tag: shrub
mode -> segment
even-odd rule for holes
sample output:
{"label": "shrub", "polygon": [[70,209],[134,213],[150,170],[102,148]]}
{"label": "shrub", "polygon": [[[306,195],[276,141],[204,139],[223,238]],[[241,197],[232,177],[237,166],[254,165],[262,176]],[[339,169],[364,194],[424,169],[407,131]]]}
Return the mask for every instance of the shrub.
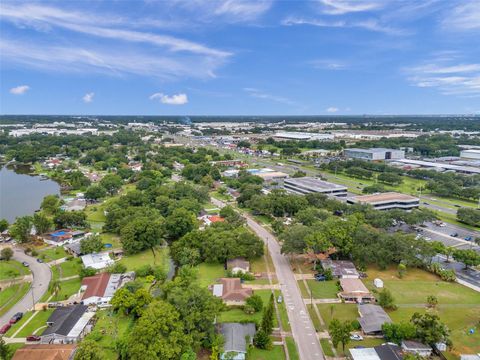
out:
{"label": "shrub", "polygon": [[39,254],[37,250],[33,249],[31,249],[31,253],[30,251],[31,256],[35,257],[39,255],[37,254]]}
{"label": "shrub", "polygon": [[111,273],[115,273],[119,274],[120,273],[124,273],[127,271],[127,267],[124,264],[116,262],[117,263],[112,264],[107,270],[107,272]]}
{"label": "shrub", "polygon": [[147,264],[148,265],[144,265],[134,271],[137,277],[145,277],[149,275],[153,275],[154,271],[153,267],[151,265]]}
{"label": "shrub", "polygon": [[253,307],[253,306],[247,304],[243,306],[243,310],[245,313],[246,314],[250,315],[255,313],[256,311]]}
{"label": "shrub", "polygon": [[361,328],[361,326],[358,320],[355,320],[351,321],[351,326],[353,330],[360,330]]}
{"label": "shrub", "polygon": [[253,308],[254,312],[258,312],[262,310],[263,306],[263,302],[261,297],[259,295],[255,294],[253,294],[253,295],[246,299],[246,305],[247,305]]}

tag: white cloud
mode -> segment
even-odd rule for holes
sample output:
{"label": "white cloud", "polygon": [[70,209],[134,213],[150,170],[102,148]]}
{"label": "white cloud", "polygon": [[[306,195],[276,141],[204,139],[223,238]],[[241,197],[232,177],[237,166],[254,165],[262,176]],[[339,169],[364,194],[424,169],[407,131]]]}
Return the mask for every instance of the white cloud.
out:
{"label": "white cloud", "polygon": [[456,3],[457,5],[452,9],[448,9],[445,13],[444,18],[442,22],[442,26],[447,30],[456,30],[461,31],[476,30],[480,30],[480,1],[476,0],[470,0]]}
{"label": "white cloud", "polygon": [[361,12],[375,10],[382,7],[383,4],[382,1],[372,1],[354,0],[356,1],[348,0],[317,0],[322,6],[322,12],[326,14],[333,15],[341,15],[349,13]]}
{"label": "white cloud", "polygon": [[421,65],[403,69],[412,85],[423,88],[437,88],[442,94],[449,95],[455,95],[473,97],[480,96],[480,63],[452,63],[452,60],[434,59]]}
{"label": "white cloud", "polygon": [[295,25],[307,25],[319,27],[344,28],[361,28],[366,30],[388,34],[393,35],[405,35],[410,33],[405,30],[396,28],[383,24],[379,21],[375,19],[370,19],[359,21],[335,20],[328,20],[309,18],[290,16],[282,21],[282,25],[290,26]]}
{"label": "white cloud", "polygon": [[175,94],[170,96],[162,93],[154,93],[148,98],[151,100],[159,100],[161,103],[171,105],[183,105],[188,103],[188,99],[187,95],[183,93]]}
{"label": "white cloud", "polygon": [[333,113],[337,112],[340,110],[336,107],[328,107],[326,110],[326,112]]}
{"label": "white cloud", "polygon": [[10,93],[16,95],[22,95],[26,93],[30,88],[28,85],[21,85],[10,89]]}
{"label": "white cloud", "polygon": [[95,94],[94,92],[88,92],[90,93],[86,93],[82,98],[85,103],[91,103],[93,101]]}
{"label": "white cloud", "polygon": [[317,69],[332,70],[345,70],[348,66],[345,62],[337,60],[323,59],[317,59],[319,60],[314,60],[309,62],[313,67]]}
{"label": "white cloud", "polygon": [[261,99],[268,100],[289,105],[296,105],[296,103],[288,98],[274,95],[264,92],[258,89],[254,88],[247,87],[247,88],[242,89],[246,92],[252,97],[258,98]]}
{"label": "white cloud", "polygon": [[256,19],[270,9],[273,1],[260,1],[256,0],[252,1],[238,0],[227,0],[220,3],[220,5],[213,11],[217,15],[226,15],[234,18],[239,21],[244,21]]}

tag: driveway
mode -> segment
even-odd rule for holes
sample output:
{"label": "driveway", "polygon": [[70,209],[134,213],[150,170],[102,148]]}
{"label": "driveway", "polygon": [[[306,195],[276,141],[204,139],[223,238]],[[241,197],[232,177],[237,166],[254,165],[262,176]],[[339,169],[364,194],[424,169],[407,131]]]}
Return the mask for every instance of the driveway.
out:
{"label": "driveway", "polygon": [[0,327],[7,323],[14,314],[18,312],[25,312],[32,308],[34,300],[36,302],[47,292],[51,277],[51,271],[47,264],[37,262],[35,258],[27,255],[21,250],[13,247],[14,253],[13,259],[20,262],[27,262],[32,272],[33,278],[32,286],[24,297],[17,302],[9,311],[0,317]]}
{"label": "driveway", "polygon": [[[312,360],[325,359],[313,324],[303,300],[294,274],[286,257],[280,251],[280,246],[275,237],[249,216],[245,214],[248,226],[266,243],[274,265],[276,274],[278,280],[283,294],[289,321],[292,330],[292,334],[298,349],[300,359],[305,360]],[[212,203],[220,208],[226,206],[222,201],[212,198]]]}

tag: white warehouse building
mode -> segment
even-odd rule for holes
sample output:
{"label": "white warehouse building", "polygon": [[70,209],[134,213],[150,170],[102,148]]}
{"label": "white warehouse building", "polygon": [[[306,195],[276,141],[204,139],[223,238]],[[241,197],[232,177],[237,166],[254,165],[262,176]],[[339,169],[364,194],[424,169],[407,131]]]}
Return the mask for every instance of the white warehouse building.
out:
{"label": "white warehouse building", "polygon": [[478,149],[469,149],[467,150],[462,150],[460,154],[460,157],[465,159],[469,159],[480,160],[480,150]]}
{"label": "white warehouse building", "polygon": [[344,151],[345,156],[349,159],[357,159],[369,161],[393,160],[404,159],[405,157],[405,151],[397,149],[377,148],[364,149],[358,148],[349,148]]}

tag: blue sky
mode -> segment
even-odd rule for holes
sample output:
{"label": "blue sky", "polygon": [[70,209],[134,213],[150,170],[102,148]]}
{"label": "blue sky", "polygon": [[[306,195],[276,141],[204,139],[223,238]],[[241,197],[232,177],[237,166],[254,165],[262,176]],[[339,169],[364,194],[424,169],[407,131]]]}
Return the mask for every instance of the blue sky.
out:
{"label": "blue sky", "polygon": [[178,0],[166,1],[145,0],[127,1],[15,1],[3,0],[0,5],[0,113],[5,114],[135,114],[161,115],[182,114],[214,115],[233,114],[243,115],[382,114],[480,113],[480,0],[323,0],[301,1]]}

